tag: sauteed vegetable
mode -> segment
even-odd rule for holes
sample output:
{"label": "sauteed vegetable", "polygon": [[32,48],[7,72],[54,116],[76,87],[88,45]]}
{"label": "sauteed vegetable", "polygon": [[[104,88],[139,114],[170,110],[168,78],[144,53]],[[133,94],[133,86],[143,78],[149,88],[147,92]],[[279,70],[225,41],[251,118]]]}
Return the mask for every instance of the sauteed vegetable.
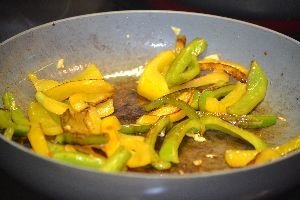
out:
{"label": "sauteed vegetable", "polygon": [[[120,121],[116,111],[113,98],[116,92],[114,85],[104,78],[96,64],[88,64],[84,71],[69,79],[60,82],[55,80],[38,78],[33,72],[27,76],[37,92],[29,105],[27,114],[23,113],[14,98],[14,94],[7,92],[3,95],[3,106],[0,112],[0,127],[7,140],[28,141],[32,150],[39,155],[69,164],[107,172],[116,172],[139,169],[150,169],[171,172],[172,168],[182,162],[179,155],[185,145],[184,138],[193,138],[199,146],[208,141],[207,136],[211,130],[217,133],[224,133],[244,144],[246,148],[240,149],[227,149],[224,153],[224,159],[228,166],[233,168],[268,162],[285,155],[300,148],[300,137],[296,137],[284,144],[277,146],[269,146],[254,129],[262,129],[275,125],[278,117],[271,113],[257,114],[253,112],[266,95],[268,83],[267,75],[257,61],[251,61],[249,70],[240,64],[220,59],[217,54],[204,57],[200,57],[207,47],[206,39],[196,38],[186,45],[186,37],[178,34],[174,50],[165,50],[159,53],[146,64],[142,74],[137,82],[136,91],[141,98],[147,99],[147,103],[143,104],[143,113],[132,123],[125,124]],[[202,161],[194,159],[193,164],[201,165]]]}

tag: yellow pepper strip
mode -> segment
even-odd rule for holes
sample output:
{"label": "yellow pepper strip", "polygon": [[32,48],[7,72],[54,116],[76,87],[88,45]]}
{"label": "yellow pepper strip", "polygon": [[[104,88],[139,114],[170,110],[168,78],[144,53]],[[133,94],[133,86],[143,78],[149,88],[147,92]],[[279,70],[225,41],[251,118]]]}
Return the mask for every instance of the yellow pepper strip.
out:
{"label": "yellow pepper strip", "polygon": [[104,133],[108,134],[109,138],[109,142],[104,145],[103,145],[102,149],[106,154],[109,157],[113,154],[120,144],[118,131],[121,127],[121,125],[119,121],[116,116],[109,116],[107,117],[102,119],[102,126],[101,128],[103,133]]}
{"label": "yellow pepper strip", "polygon": [[60,84],[60,85],[50,89],[45,92],[46,95],[58,101],[62,101],[68,98],[72,95],[78,93],[109,93],[113,92],[113,87],[107,82],[103,80],[82,80],[80,81],[73,81]]}
{"label": "yellow pepper strip", "polygon": [[132,154],[131,158],[128,160],[127,165],[129,167],[133,168],[137,167],[141,167],[147,165],[151,163],[152,159],[150,146],[145,142],[145,138],[142,136],[127,135],[123,134],[120,133],[119,136],[120,142],[126,149],[130,150],[130,151]]}
{"label": "yellow pepper strip", "polygon": [[269,148],[266,149],[261,151],[253,150],[227,150],[225,153],[225,159],[227,163],[230,167],[243,167],[251,163],[256,164],[262,164],[271,161],[280,157],[284,156],[290,152],[300,149],[300,136],[298,136],[288,141],[288,142],[275,147]]}
{"label": "yellow pepper strip", "polygon": [[[146,125],[154,124],[160,117],[160,116],[169,115],[172,122],[179,121],[179,120],[184,118],[186,114],[177,107],[169,105],[166,105],[140,117],[141,118],[138,118],[136,122],[137,124]],[[194,94],[190,91],[186,91],[179,95],[178,98],[179,99],[185,102],[189,102],[191,99],[193,95]]]}
{"label": "yellow pepper strip", "polygon": [[245,94],[247,89],[247,85],[243,83],[237,82],[237,83],[234,89],[222,99],[219,101],[217,98],[213,97],[207,97],[206,101],[205,110],[209,112],[223,113],[227,113],[227,108],[235,103]]}
{"label": "yellow pepper strip", "polygon": [[98,116],[102,118],[105,117],[106,117],[114,113],[113,99],[111,98],[104,102],[99,104],[96,106],[96,110],[98,114]]}
{"label": "yellow pepper strip", "polygon": [[53,136],[54,135],[58,135],[62,133],[63,131],[60,122],[59,116],[54,114],[49,113],[46,109],[38,103],[36,102],[31,102],[28,109],[28,113],[29,119],[30,121],[39,123],[45,135]]}
{"label": "yellow pepper strip", "polygon": [[257,155],[260,152],[256,150],[226,150],[225,155],[225,159],[227,163],[230,167],[243,167],[247,165],[253,160],[254,160]]}
{"label": "yellow pepper strip", "polygon": [[[166,105],[151,112],[148,114],[151,115],[162,116],[174,113],[180,110],[181,109],[175,106],[170,105]],[[184,92],[177,97],[177,99],[181,100],[187,103],[191,98],[193,94],[191,91],[187,91],[185,92]]]}
{"label": "yellow pepper strip", "polygon": [[236,87],[220,101],[226,108],[234,104],[245,94],[247,89],[247,85],[243,83],[239,82],[237,82],[236,85]]}
{"label": "yellow pepper strip", "polygon": [[47,96],[41,92],[37,92],[35,96],[37,101],[47,110],[50,112],[55,113],[53,114],[61,115],[69,108],[68,104],[63,103],[51,98]]}
{"label": "yellow pepper strip", "polygon": [[27,136],[32,147],[33,151],[40,155],[45,156],[49,156],[49,150],[47,145],[47,141],[46,140],[43,132],[40,126],[37,122],[31,122],[31,127],[29,132]]}
{"label": "yellow pepper strip", "polygon": [[80,73],[76,75],[68,81],[72,81],[87,80],[102,80],[103,78],[103,76],[98,68],[96,64],[88,64],[85,70]]}
{"label": "yellow pepper strip", "polygon": [[60,84],[58,81],[45,79],[38,79],[36,75],[37,74],[30,73],[29,75],[28,73],[28,78],[30,79],[34,86],[37,92],[38,91],[45,91],[57,86]]}
{"label": "yellow pepper strip", "polygon": [[144,166],[151,163],[151,153],[149,145],[144,142],[144,137],[140,136],[135,136],[122,134],[117,131],[121,128],[121,125],[117,117],[113,116],[108,116],[110,117],[103,118],[102,121],[102,132],[108,134],[110,139],[109,139],[108,143],[104,144],[102,148],[102,150],[106,153],[108,157],[112,156],[119,146],[122,145],[132,153],[132,155],[127,164],[128,167],[137,167]]}
{"label": "yellow pepper strip", "polygon": [[[159,120],[160,116],[154,115],[150,115],[146,114],[137,119],[136,124],[145,125],[151,125],[155,123]],[[169,115],[170,117],[171,122],[176,122],[184,118],[186,115],[184,111],[180,110],[181,111],[178,111]]]}
{"label": "yellow pepper strip", "polygon": [[235,63],[231,61],[221,60],[209,58],[198,61],[198,63],[199,65],[202,70],[215,69],[217,69],[222,70],[231,75],[237,79],[242,82],[246,82],[247,79],[248,69],[247,69],[243,66],[237,63]]}
{"label": "yellow pepper strip", "polygon": [[96,108],[94,107],[90,107],[87,112],[87,114],[84,119],[84,121],[91,134],[101,134],[101,118],[100,118]]}
{"label": "yellow pepper strip", "polygon": [[167,50],[162,52],[157,55],[147,64],[146,65],[143,73],[138,81],[137,89],[137,93],[142,96],[150,100],[153,100],[157,98],[161,97],[169,93],[170,92],[167,83],[163,74],[162,74],[165,69],[169,68],[170,64],[174,61],[175,57],[175,53],[171,50]]}
{"label": "yellow pepper strip", "polygon": [[215,84],[221,81],[223,82],[227,82],[229,81],[229,77],[228,74],[225,73],[220,71],[217,71],[201,76],[190,81],[185,83],[178,86],[175,86],[170,89],[170,93],[172,93],[183,89],[190,88],[195,88]]}
{"label": "yellow pepper strip", "polygon": [[77,93],[70,96],[69,101],[69,102],[71,106],[74,111],[79,112],[83,110],[89,106],[89,103],[96,104],[101,102],[106,99],[107,99],[112,96],[113,93],[111,92],[108,92],[104,93]]}
{"label": "yellow pepper strip", "polygon": [[205,110],[209,112],[220,113],[226,113],[226,109],[225,105],[220,102],[217,98],[213,97],[207,97],[206,101]]}

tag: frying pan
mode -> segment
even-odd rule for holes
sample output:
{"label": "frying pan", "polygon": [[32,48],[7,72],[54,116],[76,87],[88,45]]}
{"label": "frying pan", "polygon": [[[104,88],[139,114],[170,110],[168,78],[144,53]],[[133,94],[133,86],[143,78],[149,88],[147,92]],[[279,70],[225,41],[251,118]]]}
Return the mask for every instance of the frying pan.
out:
{"label": "frying pan", "polygon": [[[300,126],[300,89],[299,85],[300,65],[300,46],[299,42],[276,32],[250,24],[235,20],[215,16],[192,13],[165,11],[124,11],[81,16],[46,24],[26,31],[1,43],[0,48],[0,94],[8,90],[15,93],[23,109],[35,92],[29,82],[25,78],[27,73],[39,70],[39,76],[62,80],[79,70],[82,64],[93,62],[98,64],[105,75],[122,70],[132,69],[142,64],[162,49],[173,48],[175,36],[170,26],[178,26],[189,39],[200,36],[206,39],[209,45],[206,54],[219,53],[225,58],[247,65],[253,59],[259,60],[270,80],[267,96],[264,101],[259,107],[269,107],[270,111],[284,117],[288,122],[283,125],[276,125],[275,131],[280,132],[275,138],[270,137],[268,143],[272,145],[280,144],[299,134]],[[21,145],[6,140],[0,135],[0,163],[2,169],[21,182],[37,190],[57,199],[235,199],[256,199],[268,197],[285,191],[289,188],[294,187],[300,183],[300,153],[294,153],[268,164],[240,169],[181,175],[157,175],[132,173],[112,174],[98,172],[66,165],[38,156]],[[56,68],[56,61],[64,57],[66,66],[65,70],[59,72]]]}

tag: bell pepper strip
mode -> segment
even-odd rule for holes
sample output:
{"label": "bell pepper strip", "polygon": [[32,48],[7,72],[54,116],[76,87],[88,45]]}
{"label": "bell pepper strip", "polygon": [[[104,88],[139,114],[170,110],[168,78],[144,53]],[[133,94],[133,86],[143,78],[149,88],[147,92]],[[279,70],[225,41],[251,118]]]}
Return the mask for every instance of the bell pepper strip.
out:
{"label": "bell pepper strip", "polygon": [[186,44],[186,36],[184,35],[177,35],[176,37],[175,52],[177,55],[181,52],[182,48],[183,50]]}
{"label": "bell pepper strip", "polygon": [[195,110],[199,110],[199,99],[201,95],[201,92],[198,90],[194,90],[192,98],[190,103],[189,103],[191,107]]}
{"label": "bell pepper strip", "polygon": [[5,92],[2,99],[3,100],[3,104],[6,109],[10,110],[12,119],[14,123],[18,124],[19,125],[23,125],[29,127],[29,122],[27,118],[26,118],[24,114],[21,110],[19,106],[17,105],[15,100],[13,94],[9,92]]}
{"label": "bell pepper strip", "polygon": [[69,101],[70,105],[74,111],[79,112],[85,109],[90,105],[95,105],[106,100],[111,97],[113,93],[112,92],[109,92],[105,93],[77,93],[69,97]]}
{"label": "bell pepper strip", "polygon": [[153,125],[146,125],[132,124],[128,124],[126,125],[122,125],[119,131],[120,132],[126,134],[133,135],[144,134],[148,132],[152,126]]}
{"label": "bell pepper strip", "polygon": [[44,134],[47,135],[51,136],[56,135],[63,133],[63,130],[58,115],[52,114],[51,114],[42,106],[37,102],[31,102],[29,105],[28,112],[28,116],[30,121],[39,123],[42,129]]}
{"label": "bell pepper strip", "polygon": [[179,123],[172,128],[167,135],[165,139],[159,152],[159,157],[163,160],[175,163],[179,163],[178,154],[178,149],[181,142],[186,133],[192,130],[196,130],[201,132],[203,134],[207,130],[215,130],[223,132],[235,137],[242,139],[246,141],[254,146],[256,150],[262,150],[268,148],[264,141],[262,141],[259,137],[252,133],[243,129],[237,127],[227,122],[222,120],[217,117],[209,116],[205,116],[198,119],[189,119]]}
{"label": "bell pepper strip", "polygon": [[96,106],[96,110],[100,118],[106,117],[114,113],[114,109],[113,100],[112,98],[104,102],[99,104]]}
{"label": "bell pepper strip", "polygon": [[103,78],[103,76],[98,68],[96,64],[88,64],[86,68],[81,72],[70,79],[66,81],[73,81],[90,80],[102,80]]}
{"label": "bell pepper strip", "polygon": [[109,172],[113,173],[114,172],[118,172],[122,171],[126,168],[126,164],[130,158],[131,157],[131,153],[129,150],[122,146],[119,146],[118,148],[111,157],[108,158],[100,168],[101,171]]}
{"label": "bell pepper strip", "polygon": [[78,152],[58,151],[56,152],[52,152],[52,154],[51,158],[60,162],[68,164],[77,166],[82,167],[98,170],[104,165],[105,161],[106,160],[100,157],[97,157],[90,155]]}
{"label": "bell pepper strip", "polygon": [[[143,125],[151,125],[155,123],[159,120],[160,116],[154,115],[146,115],[148,114],[144,115],[137,119],[136,124]],[[171,120],[171,122],[176,122],[181,120],[186,117],[186,115],[184,111],[182,110],[179,111],[171,114],[169,114],[169,116]]]}
{"label": "bell pepper strip", "polygon": [[14,128],[6,128],[3,134],[4,137],[8,140],[12,140],[14,133]]}
{"label": "bell pepper strip", "polygon": [[[165,95],[167,96],[161,97],[159,98],[143,106],[143,107],[145,111],[150,111],[158,108],[160,108],[156,110],[149,113],[151,115],[156,115],[161,116],[170,114],[176,112],[180,110],[178,107],[170,105],[165,105],[164,107],[165,101],[164,103],[164,98],[175,98],[169,95]],[[177,97],[176,98],[182,101],[187,102],[191,99],[193,92],[194,91],[190,90],[185,92],[184,92]]]}
{"label": "bell pepper strip", "polygon": [[165,76],[165,79],[167,83],[169,88],[173,87],[173,86],[182,84],[196,77],[200,73],[200,69],[197,63],[197,58],[195,58],[205,50],[207,46],[207,42],[203,39],[199,38],[195,38],[194,40],[189,43],[186,47],[181,50],[179,54],[172,63],[167,72]]}
{"label": "bell pepper strip", "polygon": [[235,63],[231,61],[222,60],[216,59],[212,59],[212,56],[211,58],[207,58],[198,61],[199,66],[201,69],[202,70],[221,70],[232,76],[241,82],[244,83],[247,81],[247,77],[248,71],[245,67],[237,63]]}
{"label": "bell pepper strip", "polygon": [[164,161],[168,162],[179,163],[178,150],[180,144],[186,133],[192,130],[196,130],[199,131],[203,129],[204,129],[202,124],[198,122],[200,121],[199,120],[195,120],[187,119],[175,125],[167,134],[159,151],[159,158]]}
{"label": "bell pepper strip", "polygon": [[[161,97],[160,100],[161,101],[165,104],[169,104],[173,106],[175,106],[179,108],[184,111],[187,116],[192,119],[196,119],[199,118],[199,117],[196,112],[190,105],[183,101],[178,99],[167,97],[169,96],[163,96],[165,97]],[[147,107],[146,108],[147,110]]]}
{"label": "bell pepper strip", "polygon": [[195,88],[212,85],[212,84],[216,84],[220,82],[226,82],[226,84],[229,80],[229,76],[226,73],[218,71],[215,71],[199,77],[195,78],[194,79],[180,85],[175,86],[171,88],[170,89],[170,93],[174,92],[188,88]]}
{"label": "bell pepper strip", "polygon": [[170,128],[168,128],[171,124],[171,122],[169,116],[163,116],[165,117],[161,117],[152,127],[149,131],[146,136],[145,142],[150,145],[152,156],[152,163],[151,163],[153,167],[159,170],[165,170],[170,168],[171,167],[171,163],[166,161],[161,160],[155,150],[155,146],[158,135],[163,131]]}
{"label": "bell pepper strip", "polygon": [[263,70],[260,66],[256,61],[252,61],[250,65],[251,65],[251,67],[248,75],[247,84],[247,90],[245,94],[241,97],[239,101],[232,105],[232,106],[228,107],[227,112],[231,114],[245,115],[252,111],[264,98],[266,94],[268,84],[268,80]]}
{"label": "bell pepper strip", "polygon": [[214,90],[204,90],[201,94],[199,98],[199,109],[202,111],[206,111],[206,107],[207,99],[208,97],[212,97],[216,99],[218,99],[225,96],[231,92],[235,87],[235,85],[231,84],[229,85],[228,85],[218,88]]}
{"label": "bell pepper strip", "polygon": [[273,160],[286,155],[291,152],[300,149],[300,136],[293,138],[287,142],[278,146],[272,147],[270,147],[261,151],[255,150],[227,150],[225,153],[225,159],[227,163],[230,167],[243,167],[252,164],[262,164]]}
{"label": "bell pepper strip", "polygon": [[227,164],[231,167],[237,168],[239,167],[243,167],[247,165],[253,160],[254,160],[257,155],[258,155],[259,151],[255,150],[226,150],[225,155],[225,160]]}
{"label": "bell pepper strip", "polygon": [[257,136],[254,134],[248,131],[235,126],[217,117],[211,116],[207,116],[200,118],[200,122],[205,125],[205,130],[201,130],[203,131],[208,130],[215,130],[223,132],[228,134],[234,137],[236,137],[246,141],[256,148],[256,150],[262,150],[266,148],[267,148],[267,144]]}
{"label": "bell pepper strip", "polygon": [[168,128],[171,124],[171,122],[169,116],[163,116],[153,125],[147,134],[145,140],[146,143],[150,145],[150,147],[154,149],[155,147],[156,141],[159,134],[164,130]]}
{"label": "bell pepper strip", "polygon": [[84,118],[84,122],[90,133],[91,134],[101,134],[101,119],[98,113],[96,108],[94,107],[90,107],[87,111],[87,112]]}
{"label": "bell pepper strip", "polygon": [[120,144],[130,151],[132,156],[131,157],[128,161],[127,164],[128,167],[133,168],[145,166],[151,163],[152,159],[151,150],[150,146],[145,142],[145,138],[142,136],[127,135],[119,133],[119,138]]}
{"label": "bell pepper strip", "polygon": [[149,100],[153,100],[165,95],[169,93],[170,92],[167,83],[163,74],[164,71],[168,68],[175,58],[175,54],[171,50],[167,50],[160,53],[153,58],[146,64],[143,72],[141,76],[138,81],[137,88],[137,93],[142,96]]}
{"label": "bell pepper strip", "polygon": [[41,127],[39,123],[35,122],[31,122],[31,126],[29,131],[27,135],[28,139],[33,150],[36,153],[43,156],[49,156],[49,150],[47,145],[47,141]]}
{"label": "bell pepper strip", "polygon": [[269,127],[275,124],[277,120],[277,116],[273,115],[262,115],[258,114],[246,115],[238,115],[219,113],[215,113],[198,111],[197,113],[200,117],[207,116],[213,116],[218,117],[223,120],[228,122],[231,124],[241,128],[249,129],[264,128]]}
{"label": "bell pepper strip", "polygon": [[68,104],[66,104],[62,102],[58,101],[47,96],[41,92],[37,92],[35,96],[37,101],[47,110],[50,112],[55,113],[53,114],[61,115],[69,108]]}
{"label": "bell pepper strip", "polygon": [[81,135],[77,134],[63,133],[64,134],[57,135],[54,142],[58,144],[69,144],[86,145],[90,145],[103,144],[107,143],[109,139],[107,135],[104,134],[100,135]]}
{"label": "bell pepper strip", "polygon": [[27,75],[29,76],[28,77],[34,86],[36,90],[36,91],[40,91],[43,92],[50,89],[55,87],[59,85],[60,83],[58,81],[45,79],[38,79],[36,75],[36,74],[31,73]]}
{"label": "bell pepper strip", "polygon": [[6,129],[10,128],[14,129],[14,136],[18,136],[23,137],[21,136],[26,136],[29,130],[29,127],[26,126],[26,127],[22,125],[18,125],[13,122],[11,118],[11,112],[8,110],[0,109],[0,129]]}
{"label": "bell pepper strip", "polygon": [[113,88],[112,85],[107,82],[103,80],[80,80],[78,81],[71,81],[63,83],[57,86],[45,91],[45,95],[58,101],[62,101],[77,93],[109,93],[113,92]]}
{"label": "bell pepper strip", "polygon": [[226,113],[227,113],[226,109],[230,106],[237,102],[245,93],[246,91],[246,84],[245,84],[238,82],[237,81],[235,88],[231,91],[223,98],[219,101],[217,98],[213,97],[207,97],[206,102],[205,110],[209,112]]}

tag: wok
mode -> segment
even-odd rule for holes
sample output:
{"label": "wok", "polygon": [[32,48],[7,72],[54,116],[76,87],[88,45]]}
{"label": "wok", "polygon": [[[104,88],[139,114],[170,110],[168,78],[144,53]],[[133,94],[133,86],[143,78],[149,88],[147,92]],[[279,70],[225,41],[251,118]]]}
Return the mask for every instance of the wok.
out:
{"label": "wok", "polygon": [[[209,45],[206,54],[215,53],[221,53],[224,58],[230,59],[246,65],[253,59],[257,59],[264,68],[270,80],[267,96],[263,103],[259,107],[267,106],[271,112],[282,116],[288,121],[287,126],[276,125],[276,131],[281,133],[268,139],[269,144],[279,144],[299,134],[300,126],[300,90],[299,83],[300,65],[300,46],[299,42],[274,31],[239,21],[215,16],[192,13],[165,11],[128,11],[120,12],[103,13],[81,16],[46,24],[26,31],[1,43],[0,48],[0,94],[7,90],[14,92],[23,108],[32,96],[34,91],[29,82],[25,78],[27,73],[40,70],[39,75],[56,79],[64,79],[80,69],[80,65],[91,62],[97,63],[105,74],[133,68],[142,64],[158,52],[167,48],[173,48],[175,36],[170,26],[180,27],[189,40],[199,35],[206,39]],[[38,156],[19,144],[5,140],[1,134],[0,143],[0,158],[1,168],[23,183],[45,194],[58,199],[171,199],[256,199],[268,197],[285,191],[290,188],[300,184],[300,153],[293,153],[283,158],[262,166],[253,166],[242,169],[219,171],[208,173],[177,175],[157,175],[132,173],[110,174],[98,172],[66,165]],[[64,58],[66,67],[65,73],[59,73],[56,69],[56,63],[59,58]]]}

